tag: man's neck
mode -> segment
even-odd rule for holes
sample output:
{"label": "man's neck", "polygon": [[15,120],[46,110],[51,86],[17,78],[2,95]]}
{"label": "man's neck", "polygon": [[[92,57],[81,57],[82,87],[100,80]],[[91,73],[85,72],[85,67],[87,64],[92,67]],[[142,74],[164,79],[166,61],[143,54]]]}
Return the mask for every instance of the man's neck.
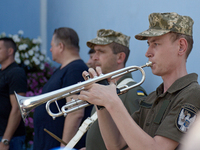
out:
{"label": "man's neck", "polygon": [[7,60],[2,63],[1,64],[1,70],[3,70],[7,68],[8,66],[14,62],[14,59],[11,60],[9,59]]}
{"label": "man's neck", "polygon": [[75,56],[70,58],[69,58],[65,60],[61,63],[61,65],[60,69],[64,68],[66,66],[73,61],[80,59],[80,56]]}
{"label": "man's neck", "polygon": [[164,89],[163,93],[165,93],[176,80],[188,74],[186,70],[185,70],[181,72],[177,72],[171,75],[165,76],[164,77],[162,76],[163,81],[164,85]]}

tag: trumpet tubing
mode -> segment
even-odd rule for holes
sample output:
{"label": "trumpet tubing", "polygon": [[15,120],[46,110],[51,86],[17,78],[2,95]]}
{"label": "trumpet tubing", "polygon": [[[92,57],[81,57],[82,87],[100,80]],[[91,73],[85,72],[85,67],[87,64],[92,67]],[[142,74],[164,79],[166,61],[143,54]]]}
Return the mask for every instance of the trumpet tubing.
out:
{"label": "trumpet tubing", "polygon": [[[118,89],[118,95],[124,93],[130,89],[135,87],[138,86],[144,82],[145,78],[145,73],[143,69],[142,68],[151,66],[152,64],[151,62],[147,62],[145,65],[138,67],[140,66],[132,66],[121,69],[90,79],[87,80],[64,88],[57,90],[45,94],[37,95],[39,96],[27,97],[21,96],[16,93],[15,94],[20,110],[22,117],[24,121],[30,111],[36,107],[44,103],[46,103],[46,109],[49,115],[53,117],[53,119],[60,116],[65,115],[65,116],[69,113],[88,106],[91,105],[87,102],[82,100],[77,99],[67,103],[60,109],[57,104],[57,100],[65,98],[73,94],[79,93],[82,90],[87,86],[92,84],[109,78],[114,79],[125,74],[138,70],[142,72],[142,77],[141,81],[129,87],[125,86]],[[58,108],[58,113],[53,113],[50,109],[50,103],[55,102]]]}

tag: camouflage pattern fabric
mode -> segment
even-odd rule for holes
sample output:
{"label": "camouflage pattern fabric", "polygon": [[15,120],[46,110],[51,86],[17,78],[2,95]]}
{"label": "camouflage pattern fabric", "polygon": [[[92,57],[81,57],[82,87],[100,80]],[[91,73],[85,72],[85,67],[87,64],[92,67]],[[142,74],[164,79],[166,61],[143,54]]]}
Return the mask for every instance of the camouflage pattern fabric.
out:
{"label": "camouflage pattern fabric", "polygon": [[109,44],[113,42],[115,42],[124,46],[129,47],[129,43],[130,37],[125,35],[120,32],[117,32],[110,29],[101,29],[97,31],[97,37],[87,42],[87,46],[92,49],[94,48],[94,45],[105,45]]}
{"label": "camouflage pattern fabric", "polygon": [[145,40],[149,37],[160,36],[170,32],[174,32],[183,34],[187,35],[192,36],[193,31],[193,27],[194,21],[188,16],[182,16],[176,13],[172,12],[173,13],[153,13],[149,15],[149,29],[136,35],[135,38],[139,40]]}

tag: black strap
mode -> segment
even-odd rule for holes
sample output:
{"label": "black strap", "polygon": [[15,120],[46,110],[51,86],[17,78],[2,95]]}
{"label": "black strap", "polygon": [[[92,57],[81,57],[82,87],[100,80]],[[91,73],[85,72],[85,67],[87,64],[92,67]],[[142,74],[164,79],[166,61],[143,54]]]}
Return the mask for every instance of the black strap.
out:
{"label": "black strap", "polygon": [[160,124],[162,118],[170,102],[170,100],[164,100],[162,105],[154,121],[154,123]]}
{"label": "black strap", "polygon": [[[104,85],[109,85],[108,80],[106,79],[99,81],[96,83]],[[101,106],[97,105],[98,110],[105,108],[103,107],[105,106]]]}

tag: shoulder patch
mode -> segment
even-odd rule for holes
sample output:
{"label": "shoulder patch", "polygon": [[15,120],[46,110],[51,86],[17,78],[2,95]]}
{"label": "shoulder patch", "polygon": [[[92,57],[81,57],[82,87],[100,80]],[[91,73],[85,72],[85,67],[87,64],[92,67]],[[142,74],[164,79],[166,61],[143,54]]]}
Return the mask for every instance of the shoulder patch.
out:
{"label": "shoulder patch", "polygon": [[144,96],[145,95],[143,91],[139,90],[137,90],[137,95],[140,96]]}
{"label": "shoulder patch", "polygon": [[198,109],[194,106],[190,104],[184,104],[181,108],[181,109],[178,115],[176,122],[176,126],[180,131],[186,133],[189,128],[195,120],[196,119],[196,115],[198,111]]}

